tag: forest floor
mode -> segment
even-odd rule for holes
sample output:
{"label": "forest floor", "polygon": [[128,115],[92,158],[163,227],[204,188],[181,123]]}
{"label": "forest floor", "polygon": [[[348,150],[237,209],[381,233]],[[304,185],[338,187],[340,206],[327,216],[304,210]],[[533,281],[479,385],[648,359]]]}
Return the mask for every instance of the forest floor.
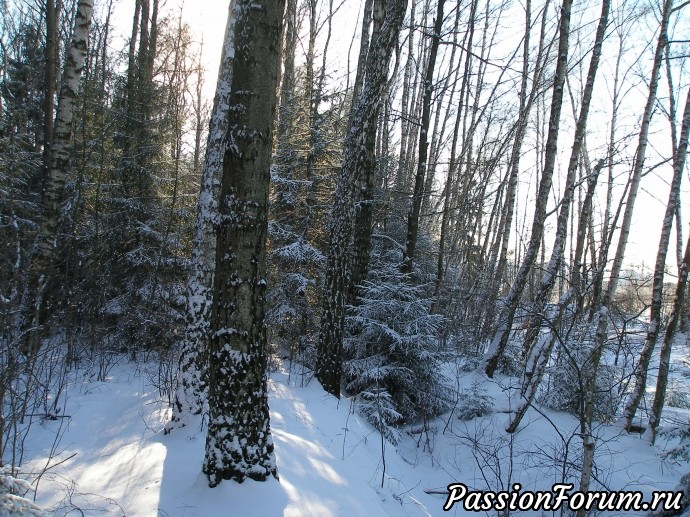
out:
{"label": "forest floor", "polygon": [[[519,482],[524,490],[551,490],[552,484],[566,479],[577,484],[581,450],[577,419],[565,413],[530,409],[519,431],[512,436],[503,432],[512,379],[505,377],[489,381],[473,372],[465,373],[449,363],[447,373],[466,389],[476,384],[478,392],[493,397],[494,413],[467,421],[458,420],[455,412],[441,416],[424,427],[420,424],[404,429],[399,445],[382,442],[380,434],[353,410],[350,399],[337,400],[324,392],[316,381],[287,371],[284,364],[269,379],[269,403],[280,481],[234,483],[227,481],[212,490],[201,472],[205,437],[200,418],[194,425],[162,434],[171,409],[155,386],[158,365],[139,366],[121,359],[102,383],[82,374],[68,385],[62,417],[33,426],[25,443],[25,462],[21,470],[26,475],[48,469],[33,483],[37,488],[36,502],[51,515],[208,517],[213,516],[279,516],[475,515],[457,502],[447,514],[443,510],[449,483],[464,483],[470,490],[511,489]],[[629,435],[613,424],[598,427],[596,466],[597,489],[643,491],[648,502],[653,490],[672,490],[686,468],[661,459],[663,440],[653,447],[636,435]],[[520,515],[542,515],[542,512],[524,512]]]}

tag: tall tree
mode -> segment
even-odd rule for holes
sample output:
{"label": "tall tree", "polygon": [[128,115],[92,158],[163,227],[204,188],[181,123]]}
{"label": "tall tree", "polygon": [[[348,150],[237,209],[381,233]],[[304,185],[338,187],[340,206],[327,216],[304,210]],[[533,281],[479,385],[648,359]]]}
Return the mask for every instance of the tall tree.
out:
{"label": "tall tree", "polygon": [[241,482],[248,478],[262,481],[277,474],[269,420],[267,393],[267,346],[264,322],[266,277],[265,262],[270,164],[278,82],[284,0],[236,0],[231,3],[229,16],[234,18],[234,31],[226,36],[231,39],[225,43],[226,56],[234,55],[228,115],[227,145],[224,158],[219,207],[216,265],[209,343],[209,422],[203,471],[208,477],[210,486],[216,486],[225,478]]}
{"label": "tall tree", "polygon": [[218,216],[218,204],[224,156],[227,140],[228,116],[233,75],[235,18],[231,10],[227,23],[212,113],[210,117],[205,156],[202,174],[191,262],[192,271],[187,284],[187,312],[185,333],[179,367],[178,388],[176,392],[172,420],[165,429],[169,430],[176,426],[183,426],[187,415],[201,413],[206,388],[204,374],[207,363],[206,345],[209,339],[210,319],[213,294],[213,282],[216,263],[216,224]]}
{"label": "tall tree", "polygon": [[[608,284],[604,292],[594,317],[596,328],[592,351],[583,370],[583,382],[584,399],[581,432],[583,443],[583,457],[579,490],[586,493],[589,489],[594,466],[595,440],[593,429],[597,377],[608,334],[608,316],[610,305],[619,282],[626,248],[631,227],[633,211],[643,171],[648,141],[649,130],[656,100],[656,96],[662,59],[668,40],[667,32],[673,0],[666,0],[662,6],[662,16],[650,81],[647,102],[643,113],[627,198],[616,251],[611,267]],[[646,369],[641,369],[638,364],[636,384],[624,412],[624,418],[635,411],[641,397],[642,376],[646,377]],[[584,512],[579,512],[577,517],[584,516]],[[603,275],[603,271],[599,271],[599,275]]]}
{"label": "tall tree", "polygon": [[[26,312],[25,324],[36,330],[42,322],[45,300],[54,279],[54,257],[56,253],[60,220],[60,206],[63,200],[65,185],[69,177],[72,139],[76,102],[79,91],[79,86],[88,49],[89,33],[93,12],[93,0],[79,0],[77,7],[71,41],[63,72],[58,100],[50,157],[50,161],[47,173],[43,212],[39,231],[36,255],[32,260],[29,278],[29,298],[25,304]],[[37,336],[35,330],[29,333],[30,347],[34,353],[38,350]]]}
{"label": "tall tree", "polygon": [[543,236],[547,205],[556,163],[557,145],[568,57],[570,20],[572,0],[564,0],[560,11],[559,34],[559,43],[547,138],[545,149],[544,166],[540,180],[528,247],[515,280],[508,295],[497,329],[485,360],[485,372],[491,378],[507,345],[516,312],[531,271],[536,261]]}
{"label": "tall tree", "polygon": [[45,78],[43,140],[43,180],[42,189],[45,190],[50,166],[54,119],[54,108],[57,70],[58,64],[58,39],[57,22],[59,15],[59,10],[54,0],[46,0],[45,7],[46,35],[46,43],[44,48],[45,60]]}
{"label": "tall tree", "polygon": [[[590,63],[575,131],[574,139],[568,164],[565,192],[559,209],[556,232],[550,260],[541,280],[534,307],[535,314],[544,314],[558,273],[560,271],[564,256],[569,214],[576,186],[576,173],[583,147],[589,111],[610,10],[610,0],[603,0]],[[521,389],[521,400],[513,414],[507,429],[510,433],[515,431],[536,393],[555,342],[555,337],[547,337],[542,340],[543,346],[534,345],[542,322],[539,318],[533,318],[526,340],[525,352],[528,359]],[[566,296],[560,305],[564,306],[568,297]],[[532,346],[536,347],[532,354]]]}
{"label": "tall tree", "polygon": [[422,204],[427,165],[429,138],[428,134],[432,104],[432,97],[434,89],[433,81],[443,21],[444,0],[437,0],[437,9],[427,67],[423,85],[424,93],[422,104],[422,111],[421,124],[419,132],[419,151],[412,200],[408,216],[406,244],[401,270],[405,274],[410,274],[412,270],[418,237],[420,212]]}
{"label": "tall tree", "polygon": [[[659,425],[665,400],[670,363],[670,356],[672,345],[684,306],[687,289],[688,273],[688,262],[690,258],[690,239],[688,239],[679,275],[672,312],[665,332],[660,352],[659,372],[657,378],[655,394],[648,425],[647,436],[652,443],[655,441],[656,432]],[[662,230],[662,240],[664,234],[670,234],[670,222],[667,226],[668,210],[676,211],[678,194],[674,194],[674,186],[679,193],[680,178],[685,167],[690,131],[690,88],[686,99],[679,141],[675,151],[673,162],[674,172],[672,188],[669,198],[666,216]],[[678,226],[681,222],[677,221]]]}
{"label": "tall tree", "polygon": [[352,127],[346,136],[343,160],[337,182],[334,206],[331,213],[329,243],[329,248],[326,265],[325,293],[321,314],[321,325],[318,343],[316,376],[326,391],[339,397],[342,371],[342,345],[345,310],[345,299],[349,286],[348,272],[350,263],[349,248],[353,230],[353,204],[356,185],[365,180],[367,168],[373,167],[373,156],[376,140],[377,121],[382,101],[382,94],[386,85],[390,57],[397,42],[407,4],[406,0],[377,0],[374,7],[374,23],[382,23],[377,39],[372,41],[367,58],[364,85],[352,118]]}
{"label": "tall tree", "polygon": [[[617,252],[612,268],[608,290],[601,306],[608,308],[608,304],[617,286],[618,278],[622,265],[623,256],[631,226],[632,213],[644,167],[650,125],[656,102],[659,77],[664,53],[668,44],[668,29],[672,8],[673,0],[667,0],[663,3],[661,21],[650,79],[647,102],[643,114],[633,168],[631,183],[623,219]],[[631,394],[624,410],[623,418],[627,428],[631,424],[645,388],[648,365],[656,340],[660,318],[662,284],[660,286],[657,278],[663,283],[663,270],[669,237],[662,234],[655,269],[655,278],[652,311],[650,315],[650,327],[635,375],[635,382]],[[605,322],[599,322],[603,329],[598,343],[601,347],[605,340]],[[659,270],[659,260],[663,261]],[[653,301],[658,298],[658,303]]]}

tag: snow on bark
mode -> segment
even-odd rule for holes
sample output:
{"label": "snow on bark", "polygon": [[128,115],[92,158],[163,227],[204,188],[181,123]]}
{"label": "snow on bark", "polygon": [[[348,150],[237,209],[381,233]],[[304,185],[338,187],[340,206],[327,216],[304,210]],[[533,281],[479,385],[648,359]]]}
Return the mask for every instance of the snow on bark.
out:
{"label": "snow on bark", "polygon": [[74,112],[81,77],[87,53],[89,32],[93,11],[93,0],[80,0],[77,5],[73,35],[65,63],[58,100],[54,130],[52,149],[47,181],[44,208],[45,215],[40,228],[39,257],[50,261],[55,245],[59,220],[59,208],[63,199],[64,189],[69,173]]}
{"label": "snow on bark", "polygon": [[223,157],[223,168],[217,223],[216,261],[208,345],[208,394],[209,420],[203,469],[212,487],[229,478],[241,483],[246,479],[264,480],[277,474],[269,417],[267,390],[267,345],[265,324],[266,252],[270,166],[280,61],[281,26],[285,2],[269,0],[238,0],[232,4],[235,15],[232,76],[227,114],[227,143]]}
{"label": "snow on bark", "polygon": [[216,227],[218,220],[218,201],[228,125],[228,115],[233,74],[234,46],[234,35],[236,19],[236,3],[230,3],[212,113],[210,118],[205,157],[203,166],[191,261],[192,272],[188,281],[185,336],[182,346],[172,420],[166,425],[166,432],[185,425],[187,416],[202,413],[207,389],[204,372],[208,358],[204,349],[209,335],[210,321],[216,254]]}
{"label": "snow on bark", "polygon": [[550,360],[553,349],[558,337],[554,329],[557,329],[573,293],[571,288],[561,297],[555,310],[556,314],[549,316],[549,321],[553,320],[553,324],[548,327],[546,331],[541,332],[538,336],[536,345],[532,347],[528,355],[516,403],[506,429],[509,434],[516,431],[523,417],[534,400]]}
{"label": "snow on bark", "polygon": [[386,4],[382,27],[376,40],[372,42],[366,65],[366,81],[352,118],[352,125],[345,139],[343,160],[335,191],[335,203],[331,213],[329,243],[329,250],[326,263],[325,296],[322,304],[320,333],[318,341],[316,375],[326,391],[339,397],[342,371],[342,354],[345,300],[349,284],[349,250],[353,229],[355,187],[364,176],[364,168],[371,163],[375,142],[378,116],[386,83],[390,58],[398,37],[407,4],[406,0],[389,0]]}

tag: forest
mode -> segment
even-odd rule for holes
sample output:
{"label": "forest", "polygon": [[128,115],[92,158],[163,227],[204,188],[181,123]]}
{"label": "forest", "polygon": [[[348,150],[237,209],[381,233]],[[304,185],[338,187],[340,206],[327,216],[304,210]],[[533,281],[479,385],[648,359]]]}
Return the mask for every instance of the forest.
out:
{"label": "forest", "polygon": [[[690,241],[684,207],[690,198],[683,183],[690,130],[690,2],[679,0],[227,0],[221,10],[154,0],[0,0],[0,242],[0,506],[1,515],[91,515],[75,483],[59,485],[75,472],[69,443],[80,441],[78,411],[94,393],[112,392],[90,418],[104,429],[126,428],[116,409],[127,389],[148,394],[138,423],[148,442],[179,453],[198,436],[199,446],[185,468],[204,481],[194,494],[244,490],[247,485],[293,486],[297,454],[289,461],[288,450],[307,439],[331,452],[330,475],[358,477],[357,468],[345,463],[347,434],[359,435],[375,473],[360,476],[386,515],[440,515],[452,483],[465,483],[470,468],[476,491],[545,490],[558,482],[584,494],[636,489],[647,498],[662,489],[683,495],[674,507],[639,507],[640,515],[679,515],[690,511],[690,310],[688,276]],[[219,64],[204,65],[205,38],[190,26],[184,13],[191,9],[226,21]],[[285,488],[286,508],[242,508],[241,515],[347,515],[356,510],[309,509]],[[171,515],[177,485],[168,485],[151,511],[99,506],[98,514]],[[410,453],[431,472],[411,507]],[[580,506],[551,512],[561,515],[613,514],[600,504],[596,511]],[[97,446],[121,458],[124,450],[114,435]],[[308,420],[321,432],[312,436],[293,429]],[[516,514],[527,508],[491,508],[494,515]],[[290,399],[311,414],[286,409]],[[217,511],[199,505],[198,516]]]}

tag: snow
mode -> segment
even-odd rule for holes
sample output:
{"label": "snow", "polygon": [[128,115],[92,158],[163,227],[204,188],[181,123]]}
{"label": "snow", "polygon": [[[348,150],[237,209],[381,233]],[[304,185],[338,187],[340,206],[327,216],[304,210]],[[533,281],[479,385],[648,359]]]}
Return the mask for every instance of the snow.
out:
{"label": "snow", "polygon": [[[399,447],[382,441],[379,433],[352,409],[352,401],[328,396],[316,381],[306,382],[310,376],[281,369],[271,374],[268,385],[271,425],[280,480],[234,482],[229,480],[212,489],[201,471],[206,439],[201,417],[193,417],[188,426],[162,434],[171,411],[151,382],[155,364],[142,367],[129,363],[115,366],[106,382],[96,382],[82,376],[69,387],[64,418],[32,427],[22,473],[38,472],[49,462],[47,458],[59,430],[64,431],[56,447],[57,453],[38,483],[36,502],[51,515],[78,515],[77,507],[87,515],[198,517],[220,515],[265,516],[384,516],[473,515],[456,503],[448,514],[443,509],[447,485],[462,482],[471,490],[508,489],[518,481],[525,490],[550,490],[553,483],[561,482],[561,469],[569,470],[569,482],[577,482],[577,468],[562,461],[564,451],[570,446],[569,462],[578,462],[581,452],[577,419],[564,413],[530,410],[515,435],[502,432],[505,416],[498,408],[507,407],[518,380],[498,376],[492,381],[474,372],[463,372],[453,363],[446,364],[444,375],[458,379],[459,387],[477,385],[495,399],[496,413],[462,422],[449,413],[430,423],[427,431],[419,424],[403,430]],[[609,489],[642,490],[649,502],[652,490],[673,490],[682,469],[660,460],[659,449],[644,442],[638,435],[626,435],[617,425],[598,428],[597,451],[597,473]],[[385,474],[381,450],[385,450]]]}

